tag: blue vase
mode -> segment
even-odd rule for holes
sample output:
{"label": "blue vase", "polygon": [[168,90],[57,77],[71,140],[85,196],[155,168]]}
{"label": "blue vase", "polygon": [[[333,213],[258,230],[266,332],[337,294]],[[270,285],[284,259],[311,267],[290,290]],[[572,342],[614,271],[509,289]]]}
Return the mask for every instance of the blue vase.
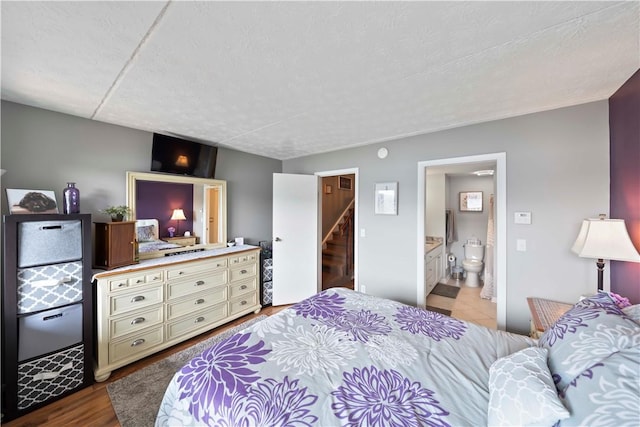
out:
{"label": "blue vase", "polygon": [[66,187],[63,191],[63,214],[73,214],[80,213],[80,194],[79,189],[75,188],[75,183],[69,182]]}

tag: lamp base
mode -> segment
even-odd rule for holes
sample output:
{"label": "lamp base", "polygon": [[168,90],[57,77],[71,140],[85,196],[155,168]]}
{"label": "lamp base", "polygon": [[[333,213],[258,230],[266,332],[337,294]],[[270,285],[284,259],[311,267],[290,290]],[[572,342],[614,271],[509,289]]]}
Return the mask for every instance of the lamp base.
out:
{"label": "lamp base", "polygon": [[598,271],[598,291],[603,291],[603,273],[605,265],[605,264],[603,259],[598,259],[596,263]]}

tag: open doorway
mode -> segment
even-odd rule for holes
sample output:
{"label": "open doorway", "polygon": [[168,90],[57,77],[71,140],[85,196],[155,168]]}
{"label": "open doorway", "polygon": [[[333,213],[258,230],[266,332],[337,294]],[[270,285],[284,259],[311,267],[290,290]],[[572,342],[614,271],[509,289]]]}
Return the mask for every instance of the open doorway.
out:
{"label": "open doorway", "polygon": [[[418,275],[417,293],[419,306],[426,306],[427,294],[425,267],[425,238],[430,237],[443,237],[441,249],[441,275],[440,279],[444,280],[449,272],[447,262],[452,248],[460,252],[456,258],[465,257],[463,246],[466,240],[476,238],[486,242],[486,236],[474,235],[472,227],[457,236],[455,245],[451,244],[447,249],[446,208],[459,213],[458,200],[459,187],[447,188],[447,173],[451,176],[462,176],[474,171],[491,167],[494,171],[492,182],[494,201],[494,237],[492,255],[495,260],[492,264],[493,270],[493,290],[496,306],[496,327],[504,330],[506,323],[506,153],[495,153],[483,155],[419,162],[418,167]],[[442,191],[434,202],[426,195],[430,192]],[[428,184],[431,169],[432,183],[439,185],[441,190],[431,188]],[[461,180],[465,186],[473,185],[473,181]],[[475,188],[469,188],[463,191],[477,190]],[[451,189],[455,194],[451,196]]]}
{"label": "open doorway", "polygon": [[322,269],[322,290],[334,287],[345,287],[351,289],[356,289],[357,213],[357,169],[345,169],[347,170],[331,171],[317,173],[321,178],[320,184],[321,238],[320,242]]}

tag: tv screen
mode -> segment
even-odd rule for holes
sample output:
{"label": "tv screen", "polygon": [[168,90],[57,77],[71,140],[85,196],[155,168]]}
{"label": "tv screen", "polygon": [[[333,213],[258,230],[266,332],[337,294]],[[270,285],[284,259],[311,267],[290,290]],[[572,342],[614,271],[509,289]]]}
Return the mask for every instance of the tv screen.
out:
{"label": "tv screen", "polygon": [[160,134],[154,133],[153,138],[151,169],[153,171],[207,178],[214,178],[215,172],[217,152],[217,147]]}

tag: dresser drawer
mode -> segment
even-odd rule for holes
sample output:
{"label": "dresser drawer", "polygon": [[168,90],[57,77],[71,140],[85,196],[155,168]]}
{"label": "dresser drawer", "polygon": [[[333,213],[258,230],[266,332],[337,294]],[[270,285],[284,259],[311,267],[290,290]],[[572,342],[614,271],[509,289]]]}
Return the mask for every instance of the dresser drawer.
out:
{"label": "dresser drawer", "polygon": [[194,294],[184,299],[182,299],[166,304],[166,316],[167,320],[172,320],[184,315],[192,313],[196,310],[201,310],[226,301],[227,299],[227,286],[220,286],[214,288],[210,291]]}
{"label": "dresser drawer", "polygon": [[248,264],[240,267],[234,268],[229,270],[229,282],[233,282],[247,278],[249,278],[257,275],[257,263]]}
{"label": "dresser drawer", "polygon": [[162,343],[163,341],[163,325],[159,325],[154,328],[128,338],[124,340],[111,342],[109,346],[109,363],[115,363],[123,359],[136,355]]}
{"label": "dresser drawer", "polygon": [[159,282],[163,280],[163,271],[156,271],[156,272],[131,276],[126,276],[115,279],[109,281],[109,287],[110,291],[114,291],[127,289],[132,287]]}
{"label": "dresser drawer", "polygon": [[237,299],[231,300],[229,304],[230,306],[230,315],[233,315],[247,309],[248,308],[256,305],[257,301],[257,295],[254,291],[254,293],[245,295]]}
{"label": "dresser drawer", "polygon": [[146,310],[141,310],[124,317],[116,319],[110,319],[110,338],[115,338],[144,329],[155,324],[159,324],[163,322],[163,308],[162,304]]}
{"label": "dresser drawer", "polygon": [[246,280],[229,285],[229,298],[232,299],[238,297],[247,293],[254,292],[257,290],[257,277],[254,277]]}
{"label": "dresser drawer", "polygon": [[163,286],[161,282],[156,285],[152,285],[146,288],[141,288],[134,292],[123,293],[119,293],[110,296],[110,314],[111,316],[146,307],[163,302]]}
{"label": "dresser drawer", "polygon": [[229,265],[230,267],[243,264],[257,261],[258,257],[257,252],[251,252],[253,253],[244,254],[236,256],[230,256],[229,259]]}
{"label": "dresser drawer", "polygon": [[212,259],[200,261],[196,263],[183,264],[171,267],[166,270],[168,280],[179,278],[193,274],[201,274],[207,270],[215,271],[216,270],[226,268],[227,262],[225,258],[221,258],[219,259]]}
{"label": "dresser drawer", "polygon": [[206,310],[201,311],[191,316],[167,324],[167,340],[171,340],[205,327],[221,320],[228,316],[227,303],[222,303]]}
{"label": "dresser drawer", "polygon": [[215,287],[225,285],[227,282],[227,270],[221,270],[223,271],[214,272],[193,278],[180,281],[175,281],[167,283],[167,299],[173,299],[177,298],[198,292],[211,289]]}

